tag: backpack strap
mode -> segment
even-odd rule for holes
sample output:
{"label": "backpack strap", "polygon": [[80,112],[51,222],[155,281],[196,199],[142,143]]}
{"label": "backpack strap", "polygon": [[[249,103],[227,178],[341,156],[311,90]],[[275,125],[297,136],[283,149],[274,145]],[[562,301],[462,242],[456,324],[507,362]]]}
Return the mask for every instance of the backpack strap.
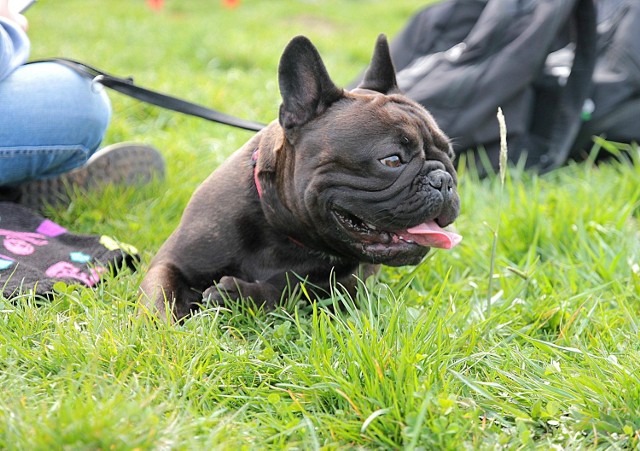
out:
{"label": "backpack strap", "polygon": [[581,112],[585,101],[591,92],[593,71],[595,67],[597,34],[596,23],[596,11],[593,0],[578,0],[574,8],[576,40],[575,55],[571,71],[561,95],[555,115],[553,128],[551,132],[546,153],[540,156],[539,165],[540,172],[546,172],[562,165],[567,161],[581,126]]}
{"label": "backpack strap", "polygon": [[54,62],[65,66],[75,71],[81,75],[89,78],[109,88],[128,96],[150,104],[181,113],[202,118],[211,121],[251,131],[258,131],[264,128],[265,124],[239,118],[181,99],[135,85],[132,77],[126,78],[116,77],[96,68],[74,60],[65,58],[52,58],[28,62],[30,63],[45,62]]}

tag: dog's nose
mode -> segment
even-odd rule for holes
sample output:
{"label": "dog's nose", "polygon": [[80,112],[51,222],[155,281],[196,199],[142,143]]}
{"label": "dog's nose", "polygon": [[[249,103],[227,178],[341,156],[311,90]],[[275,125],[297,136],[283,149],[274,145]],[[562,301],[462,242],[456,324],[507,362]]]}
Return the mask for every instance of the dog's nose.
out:
{"label": "dog's nose", "polygon": [[450,196],[453,189],[453,179],[449,173],[441,169],[437,169],[430,172],[427,176],[427,183],[435,189],[439,190],[445,197]]}

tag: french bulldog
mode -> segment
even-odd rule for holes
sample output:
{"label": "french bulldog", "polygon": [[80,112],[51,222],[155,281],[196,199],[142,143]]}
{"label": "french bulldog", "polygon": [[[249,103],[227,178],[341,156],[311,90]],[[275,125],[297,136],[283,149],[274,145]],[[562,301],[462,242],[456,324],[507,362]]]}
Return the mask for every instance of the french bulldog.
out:
{"label": "french bulldog", "polygon": [[203,304],[223,304],[225,300],[250,298],[257,304],[272,307],[280,301],[285,291],[303,280],[322,293],[337,282],[353,293],[360,279],[375,273],[380,265],[400,266],[418,264],[431,248],[449,248],[460,242],[461,236],[443,229],[460,214],[456,172],[452,162],[454,155],[448,140],[427,111],[399,91],[386,37],[379,35],[370,65],[358,87],[350,91],[338,88],[331,79],[315,46],[304,36],[295,37],[286,47],[279,63],[278,78],[282,100],[279,116],[218,167],[195,191],[177,227],[153,259],[141,285],[143,304],[157,315],[175,322]]}

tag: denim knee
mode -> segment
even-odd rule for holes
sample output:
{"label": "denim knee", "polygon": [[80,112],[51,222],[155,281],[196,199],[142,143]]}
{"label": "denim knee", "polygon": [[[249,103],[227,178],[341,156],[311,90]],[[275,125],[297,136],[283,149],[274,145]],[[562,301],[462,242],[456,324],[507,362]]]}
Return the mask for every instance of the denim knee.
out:
{"label": "denim knee", "polygon": [[[111,106],[103,87],[76,73],[71,69],[55,63],[34,63],[20,67],[0,83],[0,185],[59,174],[81,165],[97,150],[104,136],[111,117]],[[12,174],[7,174],[10,166]]]}

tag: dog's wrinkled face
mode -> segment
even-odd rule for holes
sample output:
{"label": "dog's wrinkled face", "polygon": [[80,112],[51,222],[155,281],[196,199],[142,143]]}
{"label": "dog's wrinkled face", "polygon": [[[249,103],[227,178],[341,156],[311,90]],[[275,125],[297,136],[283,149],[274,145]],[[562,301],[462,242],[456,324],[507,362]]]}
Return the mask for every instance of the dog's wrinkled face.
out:
{"label": "dog's wrinkled face", "polygon": [[[459,213],[459,201],[456,189],[456,174],[451,162],[451,151],[447,140],[424,109],[400,95],[386,95],[357,89],[330,107],[332,114],[318,118],[312,130],[305,135],[303,148],[316,155],[297,155],[300,165],[307,174],[301,178],[298,187],[310,209],[313,221],[326,243],[341,254],[346,254],[361,260],[392,265],[415,264],[427,253],[430,247],[450,247],[456,244],[456,237],[440,229],[452,223]],[[348,121],[350,127],[340,127]]]}
{"label": "dog's wrinkled face", "polygon": [[[334,254],[363,261],[396,266],[418,263],[431,247],[450,248],[459,242],[460,236],[442,229],[454,221],[459,212],[456,173],[452,163],[453,153],[446,137],[426,110],[400,93],[397,87],[386,41],[382,36],[378,41],[372,62],[360,86],[349,92],[337,90],[317,61],[305,72],[302,64],[295,68],[298,78],[291,82],[283,75],[282,64],[286,64],[286,52],[281,65],[281,90],[284,96],[280,120],[295,158],[295,178],[282,180],[295,195],[289,196],[289,208],[304,218],[305,234],[314,241],[319,249],[331,249]],[[306,89],[297,91],[295,85],[304,85],[299,79],[305,79]],[[314,76],[317,82],[309,84],[309,79]],[[308,109],[304,111],[298,106],[305,104]]]}

